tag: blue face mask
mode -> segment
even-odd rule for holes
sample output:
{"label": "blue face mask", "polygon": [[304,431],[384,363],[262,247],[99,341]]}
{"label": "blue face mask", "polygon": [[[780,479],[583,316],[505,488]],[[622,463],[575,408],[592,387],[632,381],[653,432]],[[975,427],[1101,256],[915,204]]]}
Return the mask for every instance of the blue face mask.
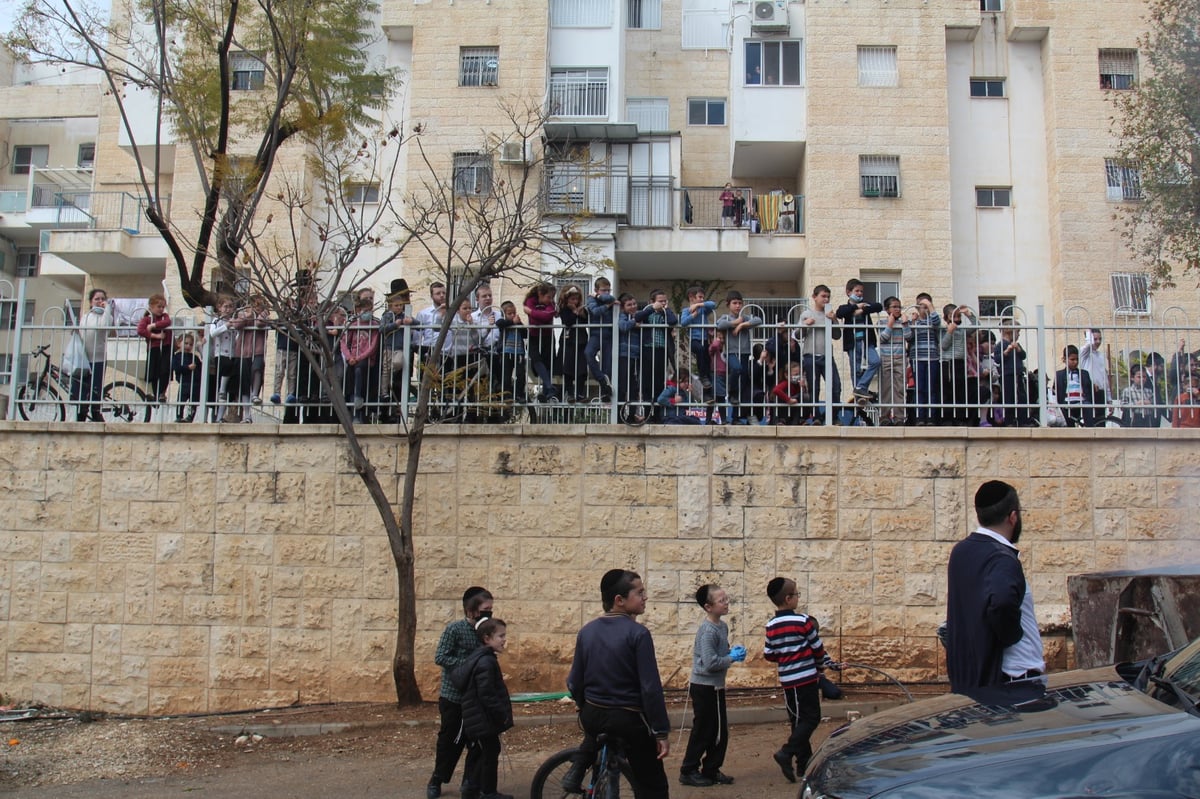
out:
{"label": "blue face mask", "polygon": [[100,315],[105,312],[105,308],[98,306],[94,306],[90,308],[90,312],[94,314]]}
{"label": "blue face mask", "polygon": [[852,294],[850,297],[851,301],[857,303],[863,301],[863,294]]}

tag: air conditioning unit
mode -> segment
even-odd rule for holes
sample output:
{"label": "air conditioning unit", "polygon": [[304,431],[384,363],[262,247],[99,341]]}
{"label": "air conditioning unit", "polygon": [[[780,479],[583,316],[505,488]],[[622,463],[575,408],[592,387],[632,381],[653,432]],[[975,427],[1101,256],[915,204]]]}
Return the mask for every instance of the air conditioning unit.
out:
{"label": "air conditioning unit", "polygon": [[752,29],[756,31],[767,31],[786,32],[790,30],[786,0],[754,0],[752,12]]}
{"label": "air conditioning unit", "polygon": [[525,165],[529,164],[532,160],[531,143],[523,140],[502,142],[500,146],[500,155],[499,159],[502,164]]}

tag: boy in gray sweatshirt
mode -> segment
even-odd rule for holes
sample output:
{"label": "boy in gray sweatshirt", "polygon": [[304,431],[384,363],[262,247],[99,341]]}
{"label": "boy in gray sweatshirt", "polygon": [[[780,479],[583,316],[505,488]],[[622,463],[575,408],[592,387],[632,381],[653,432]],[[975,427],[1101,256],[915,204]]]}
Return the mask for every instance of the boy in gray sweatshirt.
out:
{"label": "boy in gray sweatshirt", "polygon": [[725,701],[725,674],[733,662],[744,662],[746,651],[741,645],[730,649],[728,642],[728,628],[722,617],[729,612],[729,599],[726,591],[717,585],[707,584],[696,590],[695,598],[706,614],[696,633],[689,694],[693,707],[693,722],[685,754],[681,766],[680,783],[687,786],[704,787],[720,784],[732,784],[734,780],[720,771],[726,753],[728,732]]}
{"label": "boy in gray sweatshirt", "polygon": [[735,410],[737,423],[746,424],[750,412],[744,405],[751,400],[751,358],[753,347],[750,330],[763,324],[762,318],[743,313],[744,301],[740,292],[732,290],[727,293],[726,301],[729,312],[721,316],[716,323],[716,329],[725,332],[726,381],[728,397],[731,403],[738,406]]}

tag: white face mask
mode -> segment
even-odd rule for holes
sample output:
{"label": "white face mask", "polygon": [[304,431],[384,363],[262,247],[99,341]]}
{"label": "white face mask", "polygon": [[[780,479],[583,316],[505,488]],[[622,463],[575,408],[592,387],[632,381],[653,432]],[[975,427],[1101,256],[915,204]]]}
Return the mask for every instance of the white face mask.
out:
{"label": "white face mask", "polygon": [[94,306],[90,308],[90,312],[94,314],[100,315],[105,312],[105,308],[100,306]]}

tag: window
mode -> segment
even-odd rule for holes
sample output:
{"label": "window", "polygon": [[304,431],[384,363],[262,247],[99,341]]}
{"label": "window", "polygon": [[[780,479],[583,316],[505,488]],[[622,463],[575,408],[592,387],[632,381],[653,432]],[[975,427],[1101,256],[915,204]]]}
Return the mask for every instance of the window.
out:
{"label": "window", "polygon": [[864,299],[868,302],[876,302],[881,303],[887,298],[893,296],[900,297],[899,274],[888,272],[875,272],[863,271],[859,279],[864,283]]}
{"label": "window", "polygon": [[231,86],[232,91],[250,91],[263,89],[265,80],[265,65],[260,59],[251,53],[243,52],[230,54]]}
{"label": "window", "polygon": [[77,166],[83,169],[93,169],[95,158],[95,143],[85,143],[79,145],[78,151]]}
{"label": "window", "polygon": [[455,153],[453,157],[453,177],[455,194],[459,196],[467,196],[486,195],[490,194],[492,185],[492,163],[491,156],[486,154],[470,152],[471,153]]}
{"label": "window", "polygon": [[7,353],[0,353],[0,385],[9,385],[12,381],[12,355]]}
{"label": "window", "polygon": [[1003,4],[1002,0],[980,0],[980,8],[981,12],[999,12],[1003,11]]}
{"label": "window", "polygon": [[1130,49],[1101,49],[1099,53],[1099,74],[1100,88],[1104,89],[1125,90],[1132,90],[1136,84],[1137,62],[1137,51]]}
{"label": "window", "polygon": [[661,0],[627,0],[627,29],[661,29]]}
{"label": "window", "polygon": [[725,115],[726,103],[724,99],[696,98],[688,98],[688,125],[706,125],[719,126],[725,124]]}
{"label": "window", "polygon": [[348,204],[355,205],[375,203],[379,203],[379,190],[380,188],[378,183],[351,183],[346,186],[344,197]]}
{"label": "window", "polygon": [[20,145],[14,147],[11,174],[29,174],[33,169],[46,167],[48,162],[49,145]]}
{"label": "window", "polygon": [[460,51],[460,65],[459,86],[496,86],[498,82],[499,49],[495,47],[462,47]]}
{"label": "window", "polygon": [[1129,201],[1138,201],[1142,199],[1140,169],[1137,165],[1132,165],[1113,159],[1106,159],[1105,164],[1107,184],[1107,199],[1114,202]]}
{"label": "window", "polygon": [[976,206],[982,208],[990,208],[1011,207],[1011,187],[998,187],[994,188],[980,187],[976,187],[975,191],[976,195]]}
{"label": "window", "polygon": [[977,304],[978,316],[982,319],[992,319],[996,320],[1012,317],[1016,301],[1015,296],[979,296]]}
{"label": "window", "polygon": [[640,132],[666,131],[670,129],[669,120],[669,102],[667,98],[626,98],[626,121],[636,123]]}
{"label": "window", "polygon": [[550,84],[550,113],[554,116],[579,117],[607,117],[608,73],[607,67],[586,69],[552,69]]}
{"label": "window", "polygon": [[1005,81],[1001,78],[970,78],[970,96],[974,98],[1003,98],[1005,95]]}
{"label": "window", "polygon": [[1111,282],[1114,311],[1119,314],[1134,315],[1148,315],[1150,311],[1150,280],[1148,275],[1144,273],[1113,273],[1111,277]]}
{"label": "window", "polygon": [[746,78],[746,85],[781,86],[803,86],[803,44],[801,40],[766,41],[751,40],[745,42]]}
{"label": "window", "polygon": [[612,16],[613,3],[609,0],[550,0],[550,23],[552,27],[611,27],[613,23]]}
{"label": "window", "polygon": [[858,68],[859,74],[858,85],[864,87],[893,87],[898,85],[897,47],[893,46],[858,46]]}
{"label": "window", "polygon": [[860,196],[870,198],[894,198],[899,197],[899,156],[865,155],[860,157]]}
{"label": "window", "polygon": [[22,249],[17,251],[16,264],[16,276],[28,278],[36,277],[39,272],[39,251],[35,249],[26,250]]}

